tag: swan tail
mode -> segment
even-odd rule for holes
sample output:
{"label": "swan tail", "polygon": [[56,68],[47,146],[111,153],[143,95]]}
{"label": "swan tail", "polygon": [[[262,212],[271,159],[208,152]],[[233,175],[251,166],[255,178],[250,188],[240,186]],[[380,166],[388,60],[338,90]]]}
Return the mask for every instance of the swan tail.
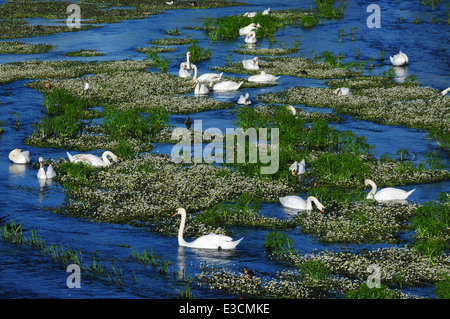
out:
{"label": "swan tail", "polygon": [[238,90],[244,82],[245,81],[241,81],[238,85]]}
{"label": "swan tail", "polygon": [[414,189],[410,191],[405,194],[405,199],[409,197],[415,190],[416,189]]}
{"label": "swan tail", "polygon": [[73,162],[74,160],[72,155],[68,152],[66,152],[70,162]]}

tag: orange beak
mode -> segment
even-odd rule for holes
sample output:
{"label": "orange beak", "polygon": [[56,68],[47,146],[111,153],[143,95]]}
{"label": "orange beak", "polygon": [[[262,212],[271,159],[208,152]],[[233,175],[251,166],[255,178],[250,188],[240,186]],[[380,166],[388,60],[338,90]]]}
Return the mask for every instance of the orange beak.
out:
{"label": "orange beak", "polygon": [[294,169],[292,173],[294,177],[296,174],[296,170]]}
{"label": "orange beak", "polygon": [[172,216],[173,217],[177,215],[178,213],[179,212],[175,212]]}

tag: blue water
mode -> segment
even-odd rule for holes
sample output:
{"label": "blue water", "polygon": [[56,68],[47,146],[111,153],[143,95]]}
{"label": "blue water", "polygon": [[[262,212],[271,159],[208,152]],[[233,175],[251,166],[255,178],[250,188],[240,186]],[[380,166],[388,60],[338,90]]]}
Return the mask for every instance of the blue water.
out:
{"label": "blue water", "polygon": [[[194,275],[201,263],[240,271],[245,265],[269,276],[292,266],[273,261],[262,246],[267,230],[239,227],[231,229],[234,238],[246,237],[235,252],[201,251],[178,247],[176,238],[158,236],[131,226],[93,222],[54,214],[43,208],[62,205],[65,199],[61,187],[54,183],[41,188],[36,177],[37,170],[31,167],[11,165],[7,154],[16,147],[30,150],[34,163],[39,156],[56,159],[66,156],[66,150],[30,147],[24,144],[24,139],[33,132],[32,125],[45,115],[42,109],[42,95],[24,86],[28,80],[22,80],[0,86],[0,119],[8,123],[4,128],[6,132],[0,136],[0,224],[13,220],[24,225],[24,235],[29,236],[32,229],[47,243],[54,243],[82,251],[84,261],[96,260],[107,266],[123,269],[123,286],[105,283],[82,272],[81,289],[69,289],[66,284],[67,270],[35,249],[0,242],[0,298],[176,298],[179,291],[184,289],[184,282],[179,279],[179,273]],[[410,59],[406,75],[416,75],[420,84],[443,90],[449,85],[449,26],[445,24],[430,24],[431,17],[435,15],[442,21],[447,17],[442,13],[450,7],[450,2],[441,3],[444,10],[433,12],[418,1],[410,0],[397,4],[390,1],[382,1],[381,29],[369,29],[365,26],[367,1],[348,1],[344,19],[327,21],[310,30],[288,27],[277,32],[275,46],[290,47],[296,41],[300,41],[300,55],[308,57],[326,50],[344,54],[349,61],[354,60],[354,49],[360,49],[360,59],[377,58],[381,50],[386,51],[386,57],[381,66],[374,67],[369,73],[380,74],[390,68],[389,56],[401,50],[407,53]],[[178,27],[183,37],[190,36],[198,41],[199,46],[209,48],[212,52],[211,60],[198,63],[199,74],[210,71],[209,66],[223,66],[228,53],[243,43],[241,39],[210,44],[205,32],[183,29],[187,26],[200,26],[207,18],[232,15],[249,11],[261,11],[270,6],[273,10],[299,8],[299,1],[251,1],[249,6],[199,10],[174,10],[144,19],[126,21],[91,30],[18,40],[29,43],[46,43],[58,46],[52,52],[36,55],[1,55],[1,63],[29,60],[90,60],[143,59],[146,55],[136,52],[135,48],[148,46],[150,40],[166,37],[163,31]],[[369,143],[376,145],[375,154],[394,153],[401,147],[416,155],[419,162],[425,154],[436,151],[448,166],[449,153],[426,139],[426,132],[398,126],[386,126],[344,117],[344,122],[334,125],[341,130],[351,130],[366,137]],[[289,232],[299,253],[308,253],[317,250],[361,249],[369,245],[321,244],[315,238],[295,230]],[[150,251],[151,247],[163,259],[170,260],[169,273],[162,275],[150,266],[143,266],[128,259],[131,251]],[[215,110],[190,114],[193,119],[202,119],[203,128],[216,127],[224,131],[228,127],[234,127],[232,114],[227,110]],[[450,191],[450,181],[415,186],[416,190],[409,198],[414,202],[423,202],[436,199],[437,194]],[[289,87],[302,85],[323,86],[323,81],[282,76],[278,86],[247,90],[252,98],[260,93],[281,91]],[[81,49],[95,49],[106,55],[93,58],[74,58],[63,56],[68,52]],[[193,293],[196,298],[223,298],[229,295],[193,285]],[[164,55],[171,58],[170,74],[178,74],[179,56],[183,59],[186,46],[178,46],[177,51]],[[269,216],[287,217],[286,212],[277,204],[263,203],[262,213]],[[348,33],[357,26],[356,41],[351,41],[348,34],[339,44],[337,29],[343,29]],[[236,101],[242,91],[231,94],[213,93],[211,97],[226,101]],[[155,143],[154,152],[170,153],[172,145]],[[185,115],[172,115],[170,125],[182,126]],[[416,294],[433,297],[432,287],[415,290]],[[14,129],[15,117],[12,112],[19,113],[20,129]],[[244,56],[233,53],[231,62],[241,61]],[[272,44],[262,39],[257,46],[268,47]],[[30,24],[45,24],[40,19],[31,19]],[[302,8],[309,9],[309,1],[301,2]],[[411,23],[418,17],[420,24]],[[320,112],[333,112],[326,108]],[[309,106],[299,106],[309,111]]]}

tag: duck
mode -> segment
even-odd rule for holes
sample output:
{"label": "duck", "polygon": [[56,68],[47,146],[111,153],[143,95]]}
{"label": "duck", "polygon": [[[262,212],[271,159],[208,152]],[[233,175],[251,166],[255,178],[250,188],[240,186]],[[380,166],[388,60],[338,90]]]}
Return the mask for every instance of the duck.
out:
{"label": "duck", "polygon": [[39,158],[40,167],[37,174],[37,178],[40,179],[51,179],[55,177],[56,175],[56,174],[51,164],[49,166],[47,169],[47,171],[45,171],[44,166],[43,159],[44,158],[40,157]]}
{"label": "duck", "polygon": [[343,88],[338,88],[333,91],[333,95],[334,94],[338,96],[343,96],[350,95],[351,92],[349,88],[345,87],[341,87]]}
{"label": "duck", "polygon": [[74,155],[72,156],[68,151],[67,154],[70,162],[71,162],[75,163],[80,162],[92,165],[98,167],[100,167],[109,166],[111,163],[108,157],[111,157],[113,161],[118,162],[120,162],[120,160],[115,154],[110,151],[104,151],[101,158],[92,154],[80,154]]}
{"label": "duck", "polygon": [[9,159],[15,164],[27,164],[31,162],[31,156],[29,151],[22,151],[22,150],[17,148],[17,149],[12,150],[9,154]]}
{"label": "duck", "polygon": [[266,74],[265,71],[261,71],[258,75],[249,76],[248,81],[253,82],[273,82],[277,81],[280,77],[281,76],[276,77],[276,76],[270,74]]}
{"label": "duck", "polygon": [[213,86],[213,90],[216,91],[234,91],[239,89],[240,87],[244,82],[244,81],[237,83],[233,81],[225,81],[218,83]]}
{"label": "duck", "polygon": [[260,25],[255,23],[252,23],[247,26],[239,30],[239,35],[244,36],[245,36],[250,32],[259,27],[260,27]]}
{"label": "duck", "polygon": [[249,99],[249,94],[248,92],[244,95],[240,95],[240,98],[239,98],[237,103],[241,105],[250,105],[252,103]]}
{"label": "duck", "polygon": [[407,63],[409,62],[407,55],[405,54],[401,51],[399,51],[399,53],[393,56],[390,56],[390,60],[393,65],[396,66],[402,66]]}
{"label": "duck", "polygon": [[262,14],[263,15],[269,15],[271,11],[271,10],[270,6],[269,8],[263,11]]}
{"label": "duck", "polygon": [[235,249],[238,244],[244,239],[242,238],[234,241],[231,237],[223,235],[217,234],[209,234],[198,238],[191,242],[186,242],[183,237],[184,230],[186,219],[186,210],[181,207],[176,209],[176,210],[172,217],[179,215],[181,215],[181,222],[179,227],[178,236],[178,242],[179,246],[203,249],[229,250]]}
{"label": "duck", "polygon": [[254,271],[252,270],[248,270],[248,268],[246,267],[243,268],[244,277],[253,278],[254,274]]}
{"label": "duck", "polygon": [[255,31],[252,31],[248,33],[245,38],[245,43],[249,44],[253,44],[257,43],[257,40]]}
{"label": "duck", "polygon": [[440,96],[443,97],[448,93],[450,92],[450,87],[442,91],[441,92]]}
{"label": "duck", "polygon": [[182,62],[180,65],[179,73],[179,77],[184,78],[188,78],[192,76],[192,70],[189,70],[187,66],[186,62]]}
{"label": "duck", "polygon": [[369,184],[372,188],[368,195],[367,194],[367,199],[374,199],[377,201],[382,201],[401,200],[405,200],[416,190],[414,189],[408,192],[400,189],[388,187],[389,188],[384,188],[380,190],[377,193],[377,186],[373,181],[369,179],[365,179],[364,183],[365,185],[365,189]]}
{"label": "duck", "polygon": [[51,90],[51,85],[48,79],[47,78],[45,85],[44,83],[44,88],[49,90],[50,88]]}
{"label": "duck", "polygon": [[209,93],[209,90],[206,85],[199,83],[198,79],[197,81],[196,79],[194,82],[194,94],[197,95],[204,95]]}
{"label": "duck", "polygon": [[322,211],[320,212],[325,212],[325,207],[313,196],[309,196],[306,201],[302,198],[298,196],[292,195],[289,196],[281,197],[280,196],[279,200],[283,207],[296,210],[312,210],[312,202],[314,202],[318,210]]}
{"label": "duck", "polygon": [[193,79],[194,83],[197,79],[200,82],[212,82],[220,80],[223,74],[223,72],[219,74],[217,73],[205,73],[198,77],[197,76],[197,68],[195,64],[192,64],[192,68],[194,71]]}
{"label": "duck", "polygon": [[188,116],[185,121],[184,123],[186,128],[189,130],[191,126],[192,122],[192,121],[189,115]]}
{"label": "duck", "polygon": [[299,163],[296,161],[291,165],[289,169],[295,177],[296,175],[298,176],[305,173],[305,159],[304,159]]}
{"label": "duck", "polygon": [[244,68],[250,70],[258,70],[259,68],[259,58],[257,57],[252,58],[254,59],[243,60],[242,63]]}

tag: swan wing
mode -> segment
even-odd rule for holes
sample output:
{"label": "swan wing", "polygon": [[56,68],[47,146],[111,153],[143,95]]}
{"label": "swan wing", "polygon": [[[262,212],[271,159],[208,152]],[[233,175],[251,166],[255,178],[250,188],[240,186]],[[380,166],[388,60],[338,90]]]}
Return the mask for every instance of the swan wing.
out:
{"label": "swan wing", "polygon": [[406,199],[414,190],[408,192],[400,189],[387,187],[389,188],[384,188],[380,190],[375,194],[374,199],[377,200],[399,200]]}
{"label": "swan wing", "polygon": [[211,249],[219,249],[219,247],[222,249],[232,249],[236,247],[242,239],[242,238],[234,242],[231,237],[223,235],[215,234],[209,234],[198,238],[192,242],[188,243],[188,247],[196,248]]}
{"label": "swan wing", "polygon": [[47,179],[51,179],[55,177],[56,175],[56,174],[51,164],[50,164],[48,168],[47,167],[46,177]]}

